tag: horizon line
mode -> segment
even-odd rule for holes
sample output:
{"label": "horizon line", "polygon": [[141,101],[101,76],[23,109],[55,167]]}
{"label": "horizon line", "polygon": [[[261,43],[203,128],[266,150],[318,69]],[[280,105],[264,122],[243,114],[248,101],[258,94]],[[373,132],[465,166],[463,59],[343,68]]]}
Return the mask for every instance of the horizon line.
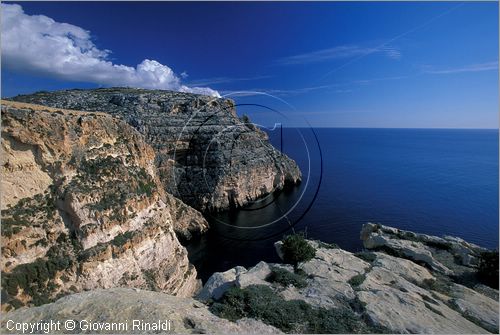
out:
{"label": "horizon line", "polygon": [[296,127],[290,126],[282,126],[282,128],[313,128],[336,129],[384,129],[405,130],[403,129],[412,130],[495,130],[499,131],[499,128],[475,128],[469,127],[471,128],[457,127],[368,127],[346,126],[314,126],[308,127],[300,126]]}

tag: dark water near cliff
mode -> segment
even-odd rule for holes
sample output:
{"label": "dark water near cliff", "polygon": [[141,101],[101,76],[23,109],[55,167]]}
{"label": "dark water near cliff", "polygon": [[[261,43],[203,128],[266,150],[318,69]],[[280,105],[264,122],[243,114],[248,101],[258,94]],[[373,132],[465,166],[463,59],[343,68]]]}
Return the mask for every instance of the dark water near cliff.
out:
{"label": "dark water near cliff", "polygon": [[499,223],[498,192],[499,179],[498,168],[498,130],[393,129],[285,129],[282,144],[279,130],[269,132],[272,143],[298,162],[303,173],[303,181],[300,186],[271,196],[237,212],[219,214],[209,217],[212,227],[211,232],[188,245],[190,256],[204,282],[214,271],[224,271],[236,265],[252,266],[261,260],[278,261],[272,244],[289,232],[292,225],[296,231],[306,231],[309,238],[336,243],[351,252],[363,248],[358,234],[364,222],[376,222],[412,231],[436,235],[454,235],[489,248],[498,248]]}

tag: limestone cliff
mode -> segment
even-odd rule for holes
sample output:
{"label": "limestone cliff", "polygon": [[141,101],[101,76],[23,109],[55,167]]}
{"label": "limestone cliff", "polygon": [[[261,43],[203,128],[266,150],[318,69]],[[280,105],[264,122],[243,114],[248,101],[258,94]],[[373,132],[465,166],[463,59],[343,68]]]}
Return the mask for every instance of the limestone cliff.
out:
{"label": "limestone cliff", "polygon": [[[186,250],[180,245],[175,233],[172,212],[193,210],[165,193],[157,176],[154,163],[155,152],[135,129],[105,113],[69,111],[13,102],[2,101],[1,167],[2,171],[1,217],[2,225],[2,309],[44,303],[66,294],[86,290],[121,286],[153,289],[181,296],[191,296],[199,287],[195,268],[188,262]],[[183,222],[185,230],[189,231],[190,222]],[[192,220],[199,219],[197,211]]]}
{"label": "limestone cliff", "polygon": [[104,111],[112,115],[121,117],[145,136],[147,141],[156,151],[156,162],[160,177],[166,190],[186,203],[202,211],[226,209],[232,206],[242,206],[264,195],[283,188],[286,183],[294,184],[300,181],[301,173],[295,162],[272,147],[269,142],[266,134],[248,122],[243,122],[237,117],[233,100],[218,99],[200,95],[166,91],[119,88],[90,90],[72,90],[52,92],[42,92],[30,95],[16,96],[13,100],[40,104],[54,107],[93,111]]}

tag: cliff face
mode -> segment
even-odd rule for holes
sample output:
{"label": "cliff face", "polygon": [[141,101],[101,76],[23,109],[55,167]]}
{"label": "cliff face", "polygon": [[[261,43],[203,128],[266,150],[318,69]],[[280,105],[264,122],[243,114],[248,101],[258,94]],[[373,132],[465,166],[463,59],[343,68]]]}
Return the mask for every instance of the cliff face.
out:
{"label": "cliff face", "polygon": [[[183,296],[190,296],[199,288],[195,269],[188,261],[186,251],[177,240],[171,213],[176,213],[183,206],[194,212],[194,222],[198,213],[164,193],[154,167],[155,153],[138,132],[124,122],[103,113],[91,113],[52,109],[46,107],[2,101],[2,213],[2,309],[24,305],[41,304],[63,295],[84,290],[121,286],[146,288]],[[183,222],[184,228],[188,231],[190,222]]]}
{"label": "cliff face", "polygon": [[300,181],[301,173],[295,162],[272,147],[268,141],[267,135],[250,124],[243,122],[237,117],[233,101],[228,99],[216,99],[205,96],[174,92],[118,88],[109,89],[60,91],[47,93],[43,92],[13,98],[14,100],[40,104],[54,107],[93,111],[104,111],[121,118],[145,135],[147,142],[156,150],[156,163],[161,181],[168,192],[178,197],[188,204],[202,211],[227,209],[232,206],[242,206],[270,192],[283,188],[286,183],[294,184]]}

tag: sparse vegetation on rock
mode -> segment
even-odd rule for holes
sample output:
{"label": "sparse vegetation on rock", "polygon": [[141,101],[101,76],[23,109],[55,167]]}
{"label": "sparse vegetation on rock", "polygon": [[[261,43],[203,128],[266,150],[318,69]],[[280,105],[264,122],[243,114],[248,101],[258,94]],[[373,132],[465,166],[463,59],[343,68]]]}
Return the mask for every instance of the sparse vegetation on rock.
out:
{"label": "sparse vegetation on rock", "polygon": [[493,288],[498,289],[499,287],[499,251],[487,251],[480,254],[478,267],[477,274],[478,278],[485,284]]}
{"label": "sparse vegetation on rock", "polygon": [[[442,241],[437,237],[402,231],[386,226],[369,225],[362,230],[370,229],[370,234],[361,234],[365,240],[387,233],[390,243],[384,247],[389,251],[393,247],[413,247],[414,254],[406,254],[404,248],[395,253],[366,251],[353,253],[318,242],[299,238],[315,249],[315,256],[309,260],[300,262],[293,273],[290,265],[275,265],[261,262],[249,270],[238,267],[212,276],[204,289],[204,301],[216,300],[211,309],[220,316],[235,320],[247,317],[257,318],[286,332],[320,332],[420,333],[424,332],[445,333],[498,333],[498,291],[490,289],[476,280],[467,287],[457,282],[457,275],[475,267],[456,263],[453,268],[448,262],[463,262],[452,256],[462,247],[473,253],[476,247],[462,240],[449,237]],[[440,268],[431,266],[421,260],[434,261],[430,258],[420,258],[418,248],[433,251],[422,255],[436,257],[456,272],[443,273]],[[284,259],[283,240],[274,244],[280,258]],[[300,277],[304,279],[304,286],[293,282]],[[301,318],[289,318],[290,313],[302,314]],[[433,242],[429,244],[418,242],[422,239]],[[434,244],[448,247],[428,247]],[[409,240],[399,241],[407,236]],[[270,302],[269,306],[264,303],[260,301]],[[406,256],[401,258],[393,254]]]}
{"label": "sparse vegetation on rock", "polygon": [[271,272],[266,279],[267,280],[272,283],[278,283],[286,287],[291,285],[297,288],[302,288],[307,285],[304,274],[294,273],[289,271],[285,269],[277,267],[273,267]]}
{"label": "sparse vegetation on rock", "polygon": [[356,287],[362,284],[366,277],[364,274],[358,274],[349,279],[348,282],[351,286]]}
{"label": "sparse vegetation on rock", "polygon": [[285,263],[292,264],[296,269],[298,263],[307,261],[313,258],[316,252],[314,248],[308,243],[303,234],[294,234],[285,237],[282,241],[283,243],[281,247]]}
{"label": "sparse vegetation on rock", "polygon": [[229,289],[221,299],[210,307],[211,312],[219,316],[234,321],[245,317],[256,318],[285,332],[296,333],[370,333],[375,331],[370,327],[357,315],[349,308],[339,308],[335,309],[315,308],[301,300],[285,300],[268,287],[261,285],[254,285],[241,289],[236,287]]}

